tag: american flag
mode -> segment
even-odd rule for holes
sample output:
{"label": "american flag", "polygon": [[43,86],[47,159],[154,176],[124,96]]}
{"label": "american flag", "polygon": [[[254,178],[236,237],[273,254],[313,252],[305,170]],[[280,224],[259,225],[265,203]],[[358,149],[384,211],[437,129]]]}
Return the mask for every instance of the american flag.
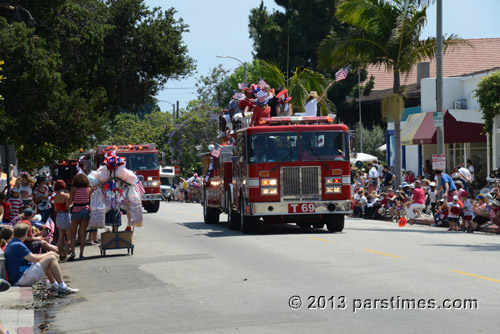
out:
{"label": "american flag", "polygon": [[238,83],[238,87],[240,90],[244,90],[245,88],[245,84],[243,83]]}
{"label": "american flag", "polygon": [[139,197],[143,197],[142,196],[145,192],[145,190],[143,186],[141,181],[139,180],[138,182],[134,184],[134,188],[137,193],[138,193]]}
{"label": "american flag", "polygon": [[350,66],[347,66],[337,71],[335,75],[337,83],[338,82],[342,80],[346,79],[347,75],[348,75]]}
{"label": "american flag", "polygon": [[489,209],[490,219],[493,220],[496,218],[496,214],[494,210],[490,207],[488,206]]}
{"label": "american flag", "polygon": [[217,158],[219,157],[222,150],[222,146],[221,146],[217,144],[216,144],[211,154],[213,157]]}

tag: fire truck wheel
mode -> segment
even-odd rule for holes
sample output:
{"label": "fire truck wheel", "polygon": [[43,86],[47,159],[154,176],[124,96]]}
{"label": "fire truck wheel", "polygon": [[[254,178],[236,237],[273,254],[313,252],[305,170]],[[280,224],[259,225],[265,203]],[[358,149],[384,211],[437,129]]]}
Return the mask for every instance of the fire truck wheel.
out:
{"label": "fire truck wheel", "polygon": [[160,201],[152,201],[150,205],[145,206],[145,210],[149,213],[154,213],[158,212],[158,211],[160,207]]}
{"label": "fire truck wheel", "polygon": [[343,230],[344,226],[344,215],[337,214],[335,215],[329,215],[325,216],[326,223],[328,231],[333,232],[340,232]]}
{"label": "fire truck wheel", "polygon": [[219,209],[208,207],[206,197],[205,198],[205,202],[203,206],[204,222],[207,224],[215,224],[219,223],[220,214],[218,210]]}
{"label": "fire truck wheel", "polygon": [[307,229],[311,228],[311,224],[309,223],[300,223],[298,224],[301,229]]}

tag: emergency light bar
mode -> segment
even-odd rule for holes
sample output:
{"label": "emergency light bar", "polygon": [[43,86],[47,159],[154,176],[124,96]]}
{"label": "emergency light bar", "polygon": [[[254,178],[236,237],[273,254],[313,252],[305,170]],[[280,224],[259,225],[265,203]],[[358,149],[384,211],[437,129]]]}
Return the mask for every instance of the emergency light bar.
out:
{"label": "emergency light bar", "polygon": [[156,149],[156,145],[154,144],[133,145],[129,144],[130,145],[107,145],[109,146],[103,145],[99,145],[97,149],[99,151],[112,151],[116,150],[121,151],[127,151],[148,150],[152,150]]}
{"label": "emergency light bar", "polygon": [[332,124],[336,116],[334,115],[330,115],[328,116],[292,116],[276,117],[262,118],[260,121],[260,125],[289,125],[312,124]]}

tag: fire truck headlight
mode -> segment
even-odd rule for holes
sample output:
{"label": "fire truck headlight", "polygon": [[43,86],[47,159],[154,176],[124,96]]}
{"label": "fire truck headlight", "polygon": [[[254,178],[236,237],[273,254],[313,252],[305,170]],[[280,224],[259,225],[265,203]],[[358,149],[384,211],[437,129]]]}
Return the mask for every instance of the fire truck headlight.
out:
{"label": "fire truck headlight", "polygon": [[277,179],[261,179],[261,186],[265,187],[269,186],[273,186],[276,187],[277,185]]}
{"label": "fire truck headlight", "polygon": [[152,175],[151,177],[150,175],[147,180],[150,181],[154,180],[153,179]]}
{"label": "fire truck headlight", "polygon": [[325,189],[325,193],[330,194],[334,194],[342,193],[342,188],[338,186],[326,186]]}
{"label": "fire truck headlight", "polygon": [[330,177],[325,177],[325,185],[330,185],[334,184],[334,178]]}
{"label": "fire truck headlight", "polygon": [[261,188],[261,195],[276,195],[278,194],[278,190],[277,187],[273,187],[271,188]]}

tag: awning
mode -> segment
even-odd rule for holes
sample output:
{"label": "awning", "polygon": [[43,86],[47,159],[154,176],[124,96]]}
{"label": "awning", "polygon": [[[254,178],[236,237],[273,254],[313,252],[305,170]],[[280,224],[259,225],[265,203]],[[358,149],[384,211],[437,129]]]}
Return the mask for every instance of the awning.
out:
{"label": "awning", "polygon": [[[465,143],[463,142],[479,143],[486,142],[486,136],[483,134],[484,130],[484,124],[476,111],[465,111],[457,113],[454,111],[450,112],[446,110],[443,117],[444,121],[444,127],[445,143]],[[421,116],[416,118],[417,114],[411,115],[402,130],[401,141],[402,145],[436,144],[436,129],[433,124],[433,112],[426,112],[419,114]],[[403,132],[407,136],[403,138]]]}
{"label": "awning", "polygon": [[416,113],[418,114],[413,114],[409,116],[404,126],[401,131],[401,144],[404,145],[413,145],[413,139],[421,124],[425,117],[425,113]]}

